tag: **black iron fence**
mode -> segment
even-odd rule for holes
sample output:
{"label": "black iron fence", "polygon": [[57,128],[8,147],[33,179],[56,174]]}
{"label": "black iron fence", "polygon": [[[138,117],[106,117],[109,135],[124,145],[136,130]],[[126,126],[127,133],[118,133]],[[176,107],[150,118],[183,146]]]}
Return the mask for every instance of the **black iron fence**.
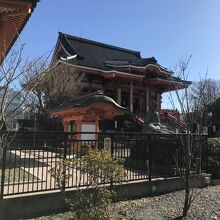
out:
{"label": "black iron fence", "polygon": [[[170,177],[179,176],[180,173],[184,173],[185,168],[186,146],[187,136],[184,134],[156,134],[134,133],[78,133],[56,132],[16,132],[4,133],[0,133],[2,150],[0,152],[2,156],[0,168],[1,184],[1,197],[10,195],[59,189],[59,186],[50,171],[58,162],[64,159],[78,158],[80,160],[85,153],[85,149],[89,146],[94,148],[111,152],[112,157],[123,160],[126,174],[123,181],[145,180],[149,180],[160,177]],[[206,169],[206,163],[207,137],[199,135],[192,135],[192,156],[191,173],[200,173]],[[82,175],[79,167],[76,169],[70,169],[66,171],[69,177],[67,182],[65,183],[64,188],[72,188],[80,186],[85,186],[88,184],[86,175]]]}

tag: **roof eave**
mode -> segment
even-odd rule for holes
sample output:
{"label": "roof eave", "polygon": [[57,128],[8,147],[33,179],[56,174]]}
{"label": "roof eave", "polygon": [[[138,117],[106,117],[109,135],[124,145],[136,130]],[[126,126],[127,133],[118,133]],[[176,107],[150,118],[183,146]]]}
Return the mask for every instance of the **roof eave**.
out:
{"label": "roof eave", "polygon": [[33,12],[36,7],[37,3],[41,0],[30,0],[32,1],[27,1],[25,2],[29,3],[27,2],[32,3],[31,12],[32,13],[27,13],[27,14],[24,20],[21,25],[17,31],[17,35],[16,33],[13,39],[5,51],[4,55],[1,57],[0,58],[0,64],[1,64],[4,58],[5,57],[6,57],[12,47],[16,41],[18,37],[24,28],[27,23]]}

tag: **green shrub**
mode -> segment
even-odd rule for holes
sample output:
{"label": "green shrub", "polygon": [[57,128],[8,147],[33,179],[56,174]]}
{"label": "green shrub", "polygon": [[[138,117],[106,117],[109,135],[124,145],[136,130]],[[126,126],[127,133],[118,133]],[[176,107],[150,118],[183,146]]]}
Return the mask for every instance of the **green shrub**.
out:
{"label": "green shrub", "polygon": [[95,188],[90,191],[86,190],[78,190],[72,199],[66,199],[66,202],[69,206],[71,210],[74,214],[76,219],[81,220],[88,220],[86,219],[95,220],[107,220],[111,219],[108,211],[108,207],[110,204],[112,200],[111,199],[114,192],[114,191],[111,190],[105,187],[97,187],[99,188]]}
{"label": "green shrub", "polygon": [[124,179],[125,175],[124,167],[121,161],[113,158],[110,153],[106,151],[102,151],[95,149],[88,148],[85,152],[85,155],[80,158],[76,158],[65,160],[59,161],[51,171],[55,179],[62,189],[63,184],[68,181],[69,176],[67,175],[69,169],[76,169],[80,171],[80,178],[81,180],[83,175],[86,175],[87,181],[87,185],[86,189],[80,189],[80,181],[77,186],[78,190],[72,199],[65,198],[67,203],[75,215],[75,218],[79,220],[105,220],[110,218],[108,211],[108,207],[116,193],[112,187],[101,184],[102,183],[106,184],[112,182],[120,182]]}
{"label": "green shrub", "polygon": [[215,137],[217,138],[209,138],[208,141],[208,155],[220,156],[220,137]]}
{"label": "green shrub", "polygon": [[213,178],[220,178],[220,171],[219,173],[220,167],[220,137],[215,137],[217,138],[209,138],[208,141],[208,172],[211,173]]}

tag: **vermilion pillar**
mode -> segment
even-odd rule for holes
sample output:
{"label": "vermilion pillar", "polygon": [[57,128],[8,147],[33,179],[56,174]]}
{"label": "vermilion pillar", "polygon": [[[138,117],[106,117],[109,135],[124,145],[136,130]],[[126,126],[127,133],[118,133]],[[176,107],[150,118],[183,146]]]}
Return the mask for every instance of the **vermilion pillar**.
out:
{"label": "vermilion pillar", "polygon": [[149,106],[150,100],[149,102],[150,97],[149,92],[149,88],[146,88],[146,112],[150,111],[149,110]]}
{"label": "vermilion pillar", "polygon": [[130,85],[130,92],[129,90],[130,96],[129,95],[130,98],[130,112],[133,112],[133,83],[131,80]]}

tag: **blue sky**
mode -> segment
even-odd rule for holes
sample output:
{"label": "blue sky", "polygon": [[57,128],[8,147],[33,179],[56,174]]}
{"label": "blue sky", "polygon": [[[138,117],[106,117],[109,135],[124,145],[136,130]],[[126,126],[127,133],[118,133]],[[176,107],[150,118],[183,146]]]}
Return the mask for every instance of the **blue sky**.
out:
{"label": "blue sky", "polygon": [[131,0],[41,0],[21,35],[22,40],[26,45],[25,56],[30,58],[39,56],[54,47],[58,36],[58,31],[118,46],[140,51],[143,57],[155,57],[161,65],[173,69],[173,68],[179,57],[193,56],[190,65],[190,71],[189,80],[198,80],[200,76],[204,76],[208,67],[209,78],[220,79],[220,14],[220,0],[214,0]]}

